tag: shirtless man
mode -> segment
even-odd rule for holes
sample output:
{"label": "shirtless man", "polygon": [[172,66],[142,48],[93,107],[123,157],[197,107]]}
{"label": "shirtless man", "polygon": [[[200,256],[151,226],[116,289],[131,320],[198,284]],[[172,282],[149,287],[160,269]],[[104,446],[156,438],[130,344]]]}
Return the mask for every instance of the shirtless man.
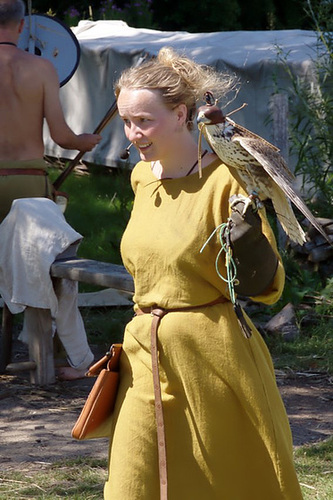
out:
{"label": "shirtless man", "polygon": [[[27,53],[16,46],[23,28],[25,8],[23,0],[0,0],[0,158],[0,222],[9,211],[12,200],[16,198],[40,196],[52,197],[51,186],[46,180],[46,166],[43,160],[44,149],[43,138],[43,122],[45,117],[53,141],[65,149],[73,149],[81,151],[91,151],[100,141],[102,136],[94,134],[75,134],[67,124],[65,120],[59,97],[59,80],[55,69],[51,62],[43,58]],[[28,175],[19,173],[17,169],[26,169]],[[9,169],[15,169],[15,174],[10,175]]]}
{"label": "shirtless man", "polygon": [[[43,137],[43,122],[45,117],[52,139],[63,148],[90,152],[100,141],[102,136],[94,134],[75,134],[66,123],[59,98],[59,80],[55,69],[51,62],[17,48],[17,43],[24,24],[25,5],[22,0],[0,0],[0,224],[9,211],[13,200],[19,198],[43,197],[52,198],[52,186],[47,177],[45,163],[43,159],[44,150]],[[61,378],[70,379],[81,378],[93,360],[93,355],[89,347],[82,319],[77,306],[77,284],[62,279],[56,286],[59,305],[59,314],[55,321],[59,337],[66,349],[70,366],[62,369],[60,373]],[[25,317],[25,329],[28,319],[30,312]],[[62,289],[61,296],[57,292],[58,288]]]}

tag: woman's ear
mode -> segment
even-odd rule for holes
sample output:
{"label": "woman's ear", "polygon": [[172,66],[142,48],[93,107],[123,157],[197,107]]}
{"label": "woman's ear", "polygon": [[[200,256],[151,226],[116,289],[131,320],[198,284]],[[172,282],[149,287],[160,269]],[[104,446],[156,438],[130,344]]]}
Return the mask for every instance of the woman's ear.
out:
{"label": "woman's ear", "polygon": [[183,125],[187,120],[187,106],[184,104],[179,104],[175,110],[177,118],[177,119],[180,125]]}

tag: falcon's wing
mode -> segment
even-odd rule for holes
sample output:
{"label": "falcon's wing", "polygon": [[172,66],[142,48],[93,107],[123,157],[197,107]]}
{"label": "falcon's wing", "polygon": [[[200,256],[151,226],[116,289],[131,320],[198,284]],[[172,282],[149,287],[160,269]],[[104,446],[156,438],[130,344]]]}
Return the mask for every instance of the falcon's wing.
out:
{"label": "falcon's wing", "polygon": [[275,151],[262,144],[256,139],[243,137],[235,135],[232,140],[237,142],[250,154],[259,162],[267,173],[290,200],[303,214],[310,222],[324,237],[328,241],[328,237],[322,227],[315,218],[304,202],[294,189],[292,185],[294,178],[281,155]]}
{"label": "falcon's wing", "polygon": [[262,137],[242,126],[232,120],[227,116],[225,118],[226,122],[227,122],[233,126],[236,133],[243,137],[252,139],[256,139],[267,146],[278,153],[281,150],[279,148],[272,144]]}
{"label": "falcon's wing", "polygon": [[285,161],[277,149],[273,149],[274,146],[260,138],[244,137],[236,133],[232,139],[232,141],[238,141],[244,149],[250,153],[264,168],[271,177],[278,183],[281,175],[285,181],[291,183],[295,181],[295,177],[288,167]]}

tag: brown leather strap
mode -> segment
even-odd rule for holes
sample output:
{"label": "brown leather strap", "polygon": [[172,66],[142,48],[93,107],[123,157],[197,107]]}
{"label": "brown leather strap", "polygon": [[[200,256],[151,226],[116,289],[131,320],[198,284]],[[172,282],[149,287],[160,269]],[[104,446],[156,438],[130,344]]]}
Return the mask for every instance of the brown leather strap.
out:
{"label": "brown leather strap", "polygon": [[158,363],[158,355],[157,334],[159,325],[161,320],[167,313],[172,312],[188,311],[214,305],[230,301],[222,296],[212,302],[201,305],[184,307],[182,308],[164,309],[157,306],[154,306],[150,308],[139,308],[135,311],[137,315],[150,314],[152,315],[151,333],[151,346],[152,366],[155,406],[155,414],[157,430],[158,457],[159,465],[160,496],[160,500],[167,500],[167,489],[168,485],[167,480],[167,468],[166,445],[164,420],[163,411],[161,390]]}
{"label": "brown leather strap", "polygon": [[4,168],[0,168],[0,176],[19,175],[37,175],[39,176],[43,175],[43,176],[47,175],[47,174],[46,170],[40,169],[36,169],[30,168],[32,169],[16,168],[7,168],[9,169]]}
{"label": "brown leather strap", "polygon": [[170,312],[183,312],[190,311],[223,303],[230,302],[230,300],[223,296],[221,296],[216,299],[208,303],[197,305],[188,306],[176,308],[166,309],[158,307],[160,306],[155,305],[150,307],[146,307],[138,308],[135,311],[136,315],[148,314],[152,314],[153,309],[160,309],[164,311],[165,313],[162,317],[166,314]]}
{"label": "brown leather strap", "polygon": [[154,389],[155,409],[155,414],[157,430],[158,457],[159,465],[160,495],[160,500],[167,500],[167,470],[166,447],[165,431],[161,391],[158,362],[157,330],[162,317],[168,312],[160,308],[155,308],[150,312],[153,316],[151,328],[151,345],[152,369]]}

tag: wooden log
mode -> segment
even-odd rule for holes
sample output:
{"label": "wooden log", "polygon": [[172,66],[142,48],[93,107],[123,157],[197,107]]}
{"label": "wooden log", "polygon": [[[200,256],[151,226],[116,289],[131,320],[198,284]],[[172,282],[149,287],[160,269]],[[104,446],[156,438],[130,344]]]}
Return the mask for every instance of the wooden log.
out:
{"label": "wooden log", "polygon": [[3,306],[2,317],[2,330],[1,341],[0,364],[0,372],[1,374],[5,373],[6,367],[10,361],[11,357],[12,343],[13,316],[9,310],[5,302]]}
{"label": "wooden log", "polygon": [[6,367],[6,372],[11,374],[12,373],[17,373],[23,371],[35,370],[36,368],[36,363],[33,361],[21,361],[23,362],[9,363]]}
{"label": "wooden log", "polygon": [[333,248],[327,245],[325,246],[319,246],[313,249],[309,254],[308,260],[313,263],[317,263],[325,261],[333,257]]}
{"label": "wooden log", "polygon": [[123,266],[109,263],[101,262],[93,260],[76,258],[56,261],[51,265],[51,276],[59,278],[64,278],[87,283],[125,291],[133,293],[134,289],[133,279],[132,278]]}
{"label": "wooden log", "polygon": [[36,362],[36,369],[30,372],[30,377],[31,383],[38,385],[46,385],[56,383],[53,350],[52,320],[51,317],[50,310],[44,309],[27,307],[25,311],[25,320],[28,331],[34,331],[33,335],[29,336],[29,355],[30,361]]}

